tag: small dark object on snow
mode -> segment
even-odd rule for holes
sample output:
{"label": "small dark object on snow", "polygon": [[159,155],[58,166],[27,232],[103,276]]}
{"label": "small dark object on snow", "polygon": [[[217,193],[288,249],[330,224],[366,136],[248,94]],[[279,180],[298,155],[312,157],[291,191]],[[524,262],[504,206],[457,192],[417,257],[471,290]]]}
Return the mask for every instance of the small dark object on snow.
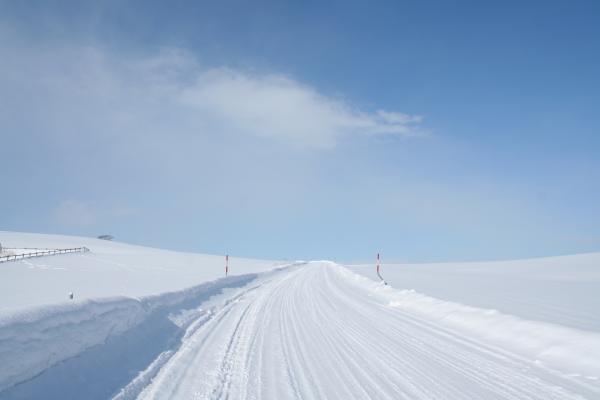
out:
{"label": "small dark object on snow", "polygon": [[74,297],[73,292],[70,292],[69,295],[69,299],[71,299],[71,301]]}
{"label": "small dark object on snow", "polygon": [[111,240],[115,238],[111,235],[101,235],[96,238],[100,239],[105,240]]}

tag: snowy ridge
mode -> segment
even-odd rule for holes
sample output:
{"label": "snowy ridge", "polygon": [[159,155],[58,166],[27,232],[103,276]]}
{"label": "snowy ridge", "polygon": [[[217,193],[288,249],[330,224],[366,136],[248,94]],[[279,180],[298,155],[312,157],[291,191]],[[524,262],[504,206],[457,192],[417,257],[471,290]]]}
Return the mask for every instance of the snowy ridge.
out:
{"label": "snowy ridge", "polygon": [[496,310],[487,310],[438,299],[410,290],[398,290],[359,275],[338,265],[338,272],[348,280],[358,285],[369,288],[375,295],[388,302],[389,306],[400,310],[426,318],[432,322],[441,324],[464,332],[465,336],[482,340],[534,360],[548,367],[576,376],[581,376],[591,380],[598,380],[600,376],[600,334],[537,321],[525,320],[521,318],[501,313]]}

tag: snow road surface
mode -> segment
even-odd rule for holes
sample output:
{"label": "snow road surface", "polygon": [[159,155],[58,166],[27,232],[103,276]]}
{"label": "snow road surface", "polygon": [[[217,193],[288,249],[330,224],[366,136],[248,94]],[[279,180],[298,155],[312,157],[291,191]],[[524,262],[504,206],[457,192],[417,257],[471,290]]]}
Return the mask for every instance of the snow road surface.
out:
{"label": "snow road surface", "polygon": [[[224,278],[223,256],[175,252],[89,238],[7,232],[0,232],[0,243],[14,249],[88,247],[90,252],[3,263],[0,269],[0,400],[31,399],[253,399],[486,399],[577,399],[600,400],[600,326],[598,292],[600,288],[600,253],[507,262],[416,265],[383,265],[383,275],[391,285],[385,286],[378,281],[372,265],[344,267],[330,262],[287,262],[230,258],[230,277]],[[74,301],[66,295],[75,292]]]}
{"label": "snow road surface", "polygon": [[[599,399],[600,393],[597,376],[585,376],[552,369],[536,360],[453,328],[438,321],[396,306],[374,289],[375,285],[335,264],[326,262],[312,262],[273,273],[242,288],[222,307],[196,325],[191,324],[178,349],[164,354],[133,382],[116,398],[165,399],[292,399],[541,399]],[[596,357],[597,336],[591,334],[590,357]],[[586,344],[587,337],[582,333],[581,340]]]}

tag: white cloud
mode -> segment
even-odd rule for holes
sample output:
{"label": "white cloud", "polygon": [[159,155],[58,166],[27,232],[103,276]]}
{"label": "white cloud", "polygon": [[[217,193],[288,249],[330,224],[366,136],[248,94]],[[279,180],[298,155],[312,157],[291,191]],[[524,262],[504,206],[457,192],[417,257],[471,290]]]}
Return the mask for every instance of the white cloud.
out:
{"label": "white cloud", "polygon": [[128,58],[94,48],[86,47],[36,52],[20,58],[27,65],[15,66],[10,73],[22,76],[12,79],[25,81],[40,101],[47,95],[47,116],[35,120],[44,120],[46,132],[54,125],[59,132],[100,130],[107,136],[135,135],[141,131],[150,136],[158,128],[169,131],[171,135],[224,134],[260,138],[303,148],[333,148],[342,138],[357,135],[391,135],[404,136],[418,134],[422,117],[384,110],[371,112],[354,107],[344,100],[325,95],[314,88],[285,75],[268,73],[261,74],[228,68],[209,68],[201,66],[194,56],[183,50],[167,49],[151,57]]}
{"label": "white cloud", "polygon": [[287,141],[295,145],[311,147],[333,147],[342,136],[357,134],[381,134],[408,135],[416,133],[416,125],[421,121],[421,117],[380,110],[376,113],[370,113],[358,110],[340,100],[325,96],[313,88],[282,75],[254,75],[226,68],[200,70],[194,84],[181,91],[182,100],[200,112],[220,119],[227,126],[238,131],[258,136]]}
{"label": "white cloud", "polygon": [[408,126],[418,124],[422,122],[422,116],[414,115],[410,115],[402,113],[396,112],[390,112],[383,110],[378,110],[377,115],[380,119],[386,123],[390,124],[403,125]]}
{"label": "white cloud", "polygon": [[[57,219],[66,224],[104,223],[108,211],[101,205],[122,201],[128,204],[144,203],[143,195],[171,196],[179,202],[189,198],[205,207],[220,207],[226,204],[239,209],[242,203],[246,209],[284,207],[293,204],[304,207],[309,193],[330,178],[324,168],[336,169],[337,163],[348,163],[335,148],[343,140],[374,135],[412,136],[419,131],[419,118],[391,111],[368,111],[352,105],[348,101],[327,95],[288,76],[270,73],[258,73],[224,67],[214,68],[203,66],[193,55],[181,50],[166,50],[149,57],[134,56],[92,47],[44,47],[17,44],[18,55],[0,64],[0,84],[7,96],[0,96],[0,124],[4,142],[15,147],[25,145],[43,159],[48,175],[60,175],[74,184],[73,198],[94,198],[94,207],[66,202],[56,210]],[[15,50],[0,42],[0,51],[5,54],[17,54]],[[71,215],[68,209],[80,210]],[[312,149],[334,149],[324,152]]]}

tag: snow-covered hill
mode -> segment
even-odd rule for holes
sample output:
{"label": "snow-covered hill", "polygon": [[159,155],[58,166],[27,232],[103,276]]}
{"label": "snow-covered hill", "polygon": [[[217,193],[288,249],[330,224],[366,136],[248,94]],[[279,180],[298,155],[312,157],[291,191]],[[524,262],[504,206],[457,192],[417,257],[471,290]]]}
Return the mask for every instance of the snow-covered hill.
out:
{"label": "snow-covered hill", "polygon": [[[0,315],[12,309],[57,303],[67,301],[70,292],[74,293],[75,300],[93,299],[114,296],[140,297],[181,290],[207,281],[224,277],[225,256],[177,252],[90,238],[69,236],[6,232],[0,231],[0,241],[3,247],[20,248],[56,248],[87,247],[91,252],[38,258],[0,264]],[[230,257],[230,275],[238,275],[269,270],[282,263],[273,261],[243,259]]]}

